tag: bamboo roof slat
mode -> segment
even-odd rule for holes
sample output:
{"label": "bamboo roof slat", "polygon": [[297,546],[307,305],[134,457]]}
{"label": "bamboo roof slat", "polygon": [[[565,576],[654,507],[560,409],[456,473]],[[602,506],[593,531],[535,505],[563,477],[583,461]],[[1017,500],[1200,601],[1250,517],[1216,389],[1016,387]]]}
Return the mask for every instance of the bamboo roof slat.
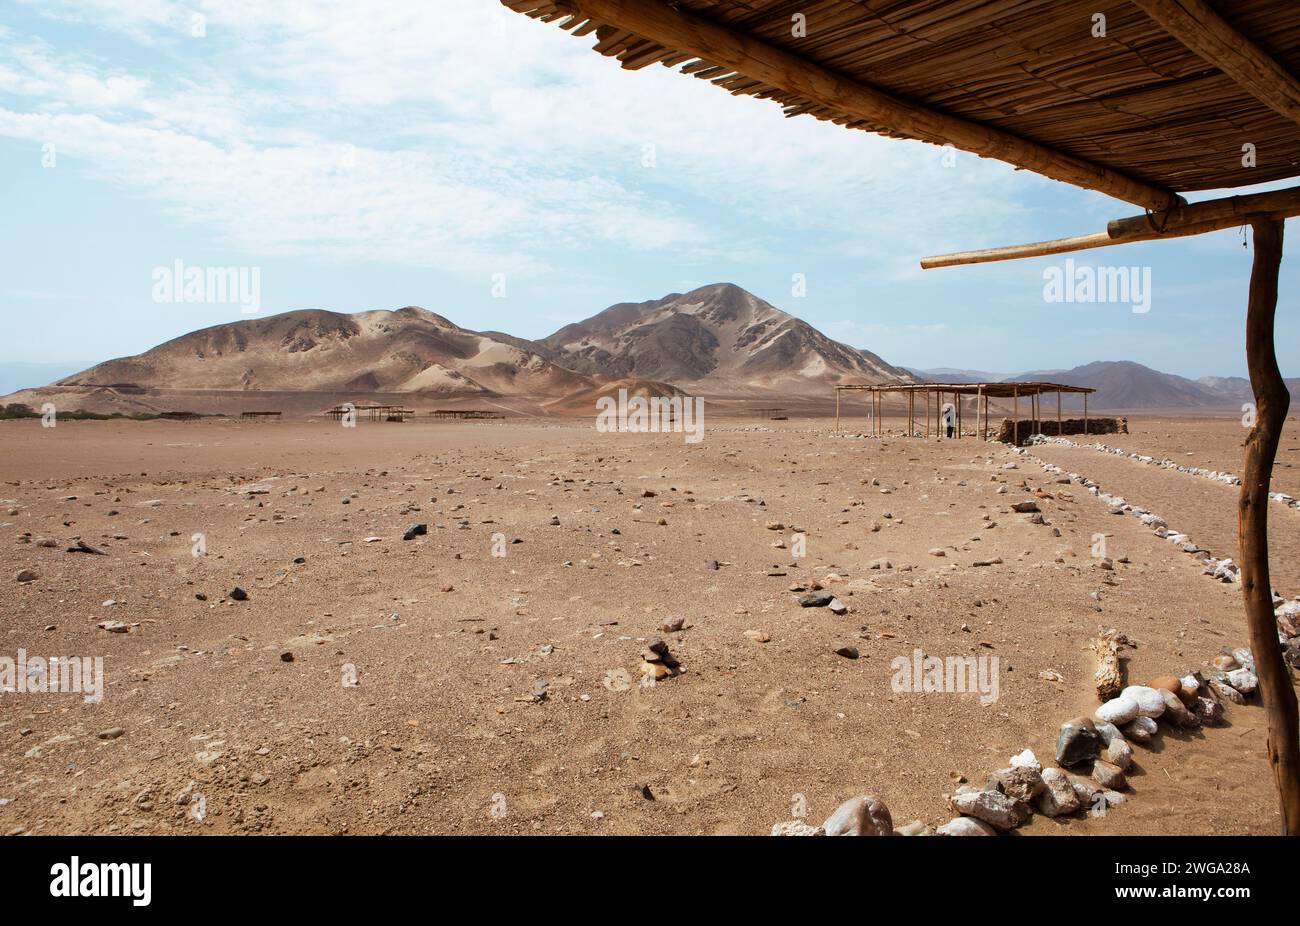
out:
{"label": "bamboo roof slat", "polygon": [[[507,7],[540,20],[575,17],[586,22],[571,34],[584,34],[598,21],[596,50],[636,69],[657,61],[715,83],[734,94],[755,96],[779,103],[787,116],[806,115],[855,129],[962,148],[1088,187],[1086,171],[1070,177],[1077,166],[1027,157],[1015,140],[1131,180],[1141,189],[1125,190],[1122,182],[1089,186],[1149,208],[1168,208],[1157,191],[1184,192],[1249,185],[1300,175],[1300,138],[1295,119],[1300,102],[1300,2],[1290,0],[1090,0],[671,0],[501,0]],[[711,61],[698,49],[678,47],[606,19],[640,17],[672,10],[736,36],[737,60]],[[875,89],[904,104],[936,113],[940,120],[874,118],[855,108],[834,80]],[[828,81],[774,81],[772,69],[760,66],[756,43],[832,75]],[[1207,39],[1169,33],[1169,8],[1210,9],[1216,19]],[[1004,135],[973,145],[938,127],[944,119],[964,121]],[[1242,146],[1248,144],[1258,153],[1255,167],[1241,165]],[[1093,14],[1105,15],[1106,35],[1093,37]],[[1236,50],[1207,60],[1215,40]],[[795,15],[802,15],[807,35],[795,35]]]}

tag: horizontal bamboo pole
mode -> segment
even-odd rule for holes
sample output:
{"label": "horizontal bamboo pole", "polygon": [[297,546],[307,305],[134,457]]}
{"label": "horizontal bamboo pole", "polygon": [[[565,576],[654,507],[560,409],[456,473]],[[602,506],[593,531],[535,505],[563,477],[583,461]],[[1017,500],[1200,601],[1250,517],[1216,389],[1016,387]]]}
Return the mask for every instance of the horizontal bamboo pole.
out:
{"label": "horizontal bamboo pole", "polygon": [[923,270],[1067,253],[1126,243],[1197,235],[1242,225],[1252,216],[1283,218],[1300,215],[1300,186],[1277,191],[1230,197],[1191,204],[1154,216],[1143,215],[1114,220],[1108,223],[1107,231],[1026,244],[962,252],[923,258],[920,263]]}
{"label": "horizontal bamboo pole", "polygon": [[[555,0],[556,8],[628,31],[670,49],[697,56],[705,61],[911,137],[935,143],[944,143],[1151,209],[1167,209],[1180,201],[1174,192],[983,123],[967,120],[894,96],[872,86],[848,78],[766,42],[656,0]],[[502,0],[511,6],[519,5],[511,0]]]}

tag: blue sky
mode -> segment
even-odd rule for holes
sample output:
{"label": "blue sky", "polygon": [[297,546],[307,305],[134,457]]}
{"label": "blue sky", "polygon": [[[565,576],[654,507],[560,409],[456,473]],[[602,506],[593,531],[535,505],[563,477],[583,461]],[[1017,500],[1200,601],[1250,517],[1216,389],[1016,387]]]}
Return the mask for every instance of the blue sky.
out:
{"label": "blue sky", "polygon": [[[732,281],[840,339],[901,365],[1015,372],[1126,358],[1186,376],[1244,374],[1242,325],[1250,256],[1239,231],[1076,254],[1076,263],[1150,267],[1153,304],[1143,315],[1122,304],[1051,304],[1043,299],[1043,271],[1061,257],[921,272],[920,256],[1090,232],[1135,207],[960,152],[949,166],[939,148],[852,132],[807,118],[785,119],[776,105],[731,95],[658,66],[631,73],[588,50],[590,44],[481,0],[268,3],[249,0],[11,0],[0,7],[0,302],[7,337],[0,343],[0,362],[85,363],[131,354],[193,329],[245,318],[236,305],[154,302],[153,269],[174,264],[258,268],[263,315],[307,307],[347,311],[422,305],[466,327],[539,337],[616,302],[646,300],[711,282]],[[1292,230],[1285,264],[1276,343],[1285,375],[1299,375],[1300,230]],[[806,296],[793,295],[795,274],[806,279]]]}

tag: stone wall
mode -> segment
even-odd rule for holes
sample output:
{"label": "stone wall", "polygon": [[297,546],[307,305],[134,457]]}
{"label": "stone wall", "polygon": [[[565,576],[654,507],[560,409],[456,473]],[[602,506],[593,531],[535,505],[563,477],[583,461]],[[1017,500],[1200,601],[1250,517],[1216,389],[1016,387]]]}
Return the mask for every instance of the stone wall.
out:
{"label": "stone wall", "polygon": [[[1055,418],[1040,420],[1041,432],[1047,436],[1084,435],[1085,423],[1083,418],[1063,419],[1059,425]],[[1087,435],[1128,433],[1127,419],[1120,417],[1088,417],[1087,422]],[[1003,418],[994,439],[1006,443],[1012,443],[1014,438],[1014,420],[1009,418]],[[1018,443],[1023,446],[1034,432],[1034,423],[1029,418],[1019,420]]]}

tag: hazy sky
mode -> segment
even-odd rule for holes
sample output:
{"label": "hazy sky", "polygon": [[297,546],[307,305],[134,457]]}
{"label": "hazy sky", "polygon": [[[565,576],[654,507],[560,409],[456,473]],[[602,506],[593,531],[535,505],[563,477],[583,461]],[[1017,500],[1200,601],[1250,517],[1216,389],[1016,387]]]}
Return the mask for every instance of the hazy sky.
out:
{"label": "hazy sky", "polygon": [[[1075,263],[1150,268],[1151,310],[1136,314],[1129,305],[1045,301],[1043,268],[1064,265],[1056,258],[922,272],[916,262],[923,255],[1090,232],[1135,207],[960,152],[949,166],[939,148],[852,132],[805,117],[786,120],[777,105],[739,97],[657,66],[632,74],[588,50],[591,42],[509,12],[492,0],[327,1],[323,0],[4,0],[0,15],[0,311],[5,319],[0,361],[94,361],[134,353],[193,329],[247,317],[237,305],[155,301],[155,268],[234,266],[259,272],[262,315],[306,307],[350,311],[421,304],[467,327],[539,337],[616,302],[646,300],[711,282],[732,281],[842,340],[908,366],[974,368],[1002,372],[1067,367],[1098,359],[1130,359],[1181,375],[1241,375],[1249,252],[1240,231],[1076,254]],[[1284,373],[1300,376],[1300,226],[1288,241],[1276,338]],[[806,280],[806,295],[794,295],[796,274]]]}

